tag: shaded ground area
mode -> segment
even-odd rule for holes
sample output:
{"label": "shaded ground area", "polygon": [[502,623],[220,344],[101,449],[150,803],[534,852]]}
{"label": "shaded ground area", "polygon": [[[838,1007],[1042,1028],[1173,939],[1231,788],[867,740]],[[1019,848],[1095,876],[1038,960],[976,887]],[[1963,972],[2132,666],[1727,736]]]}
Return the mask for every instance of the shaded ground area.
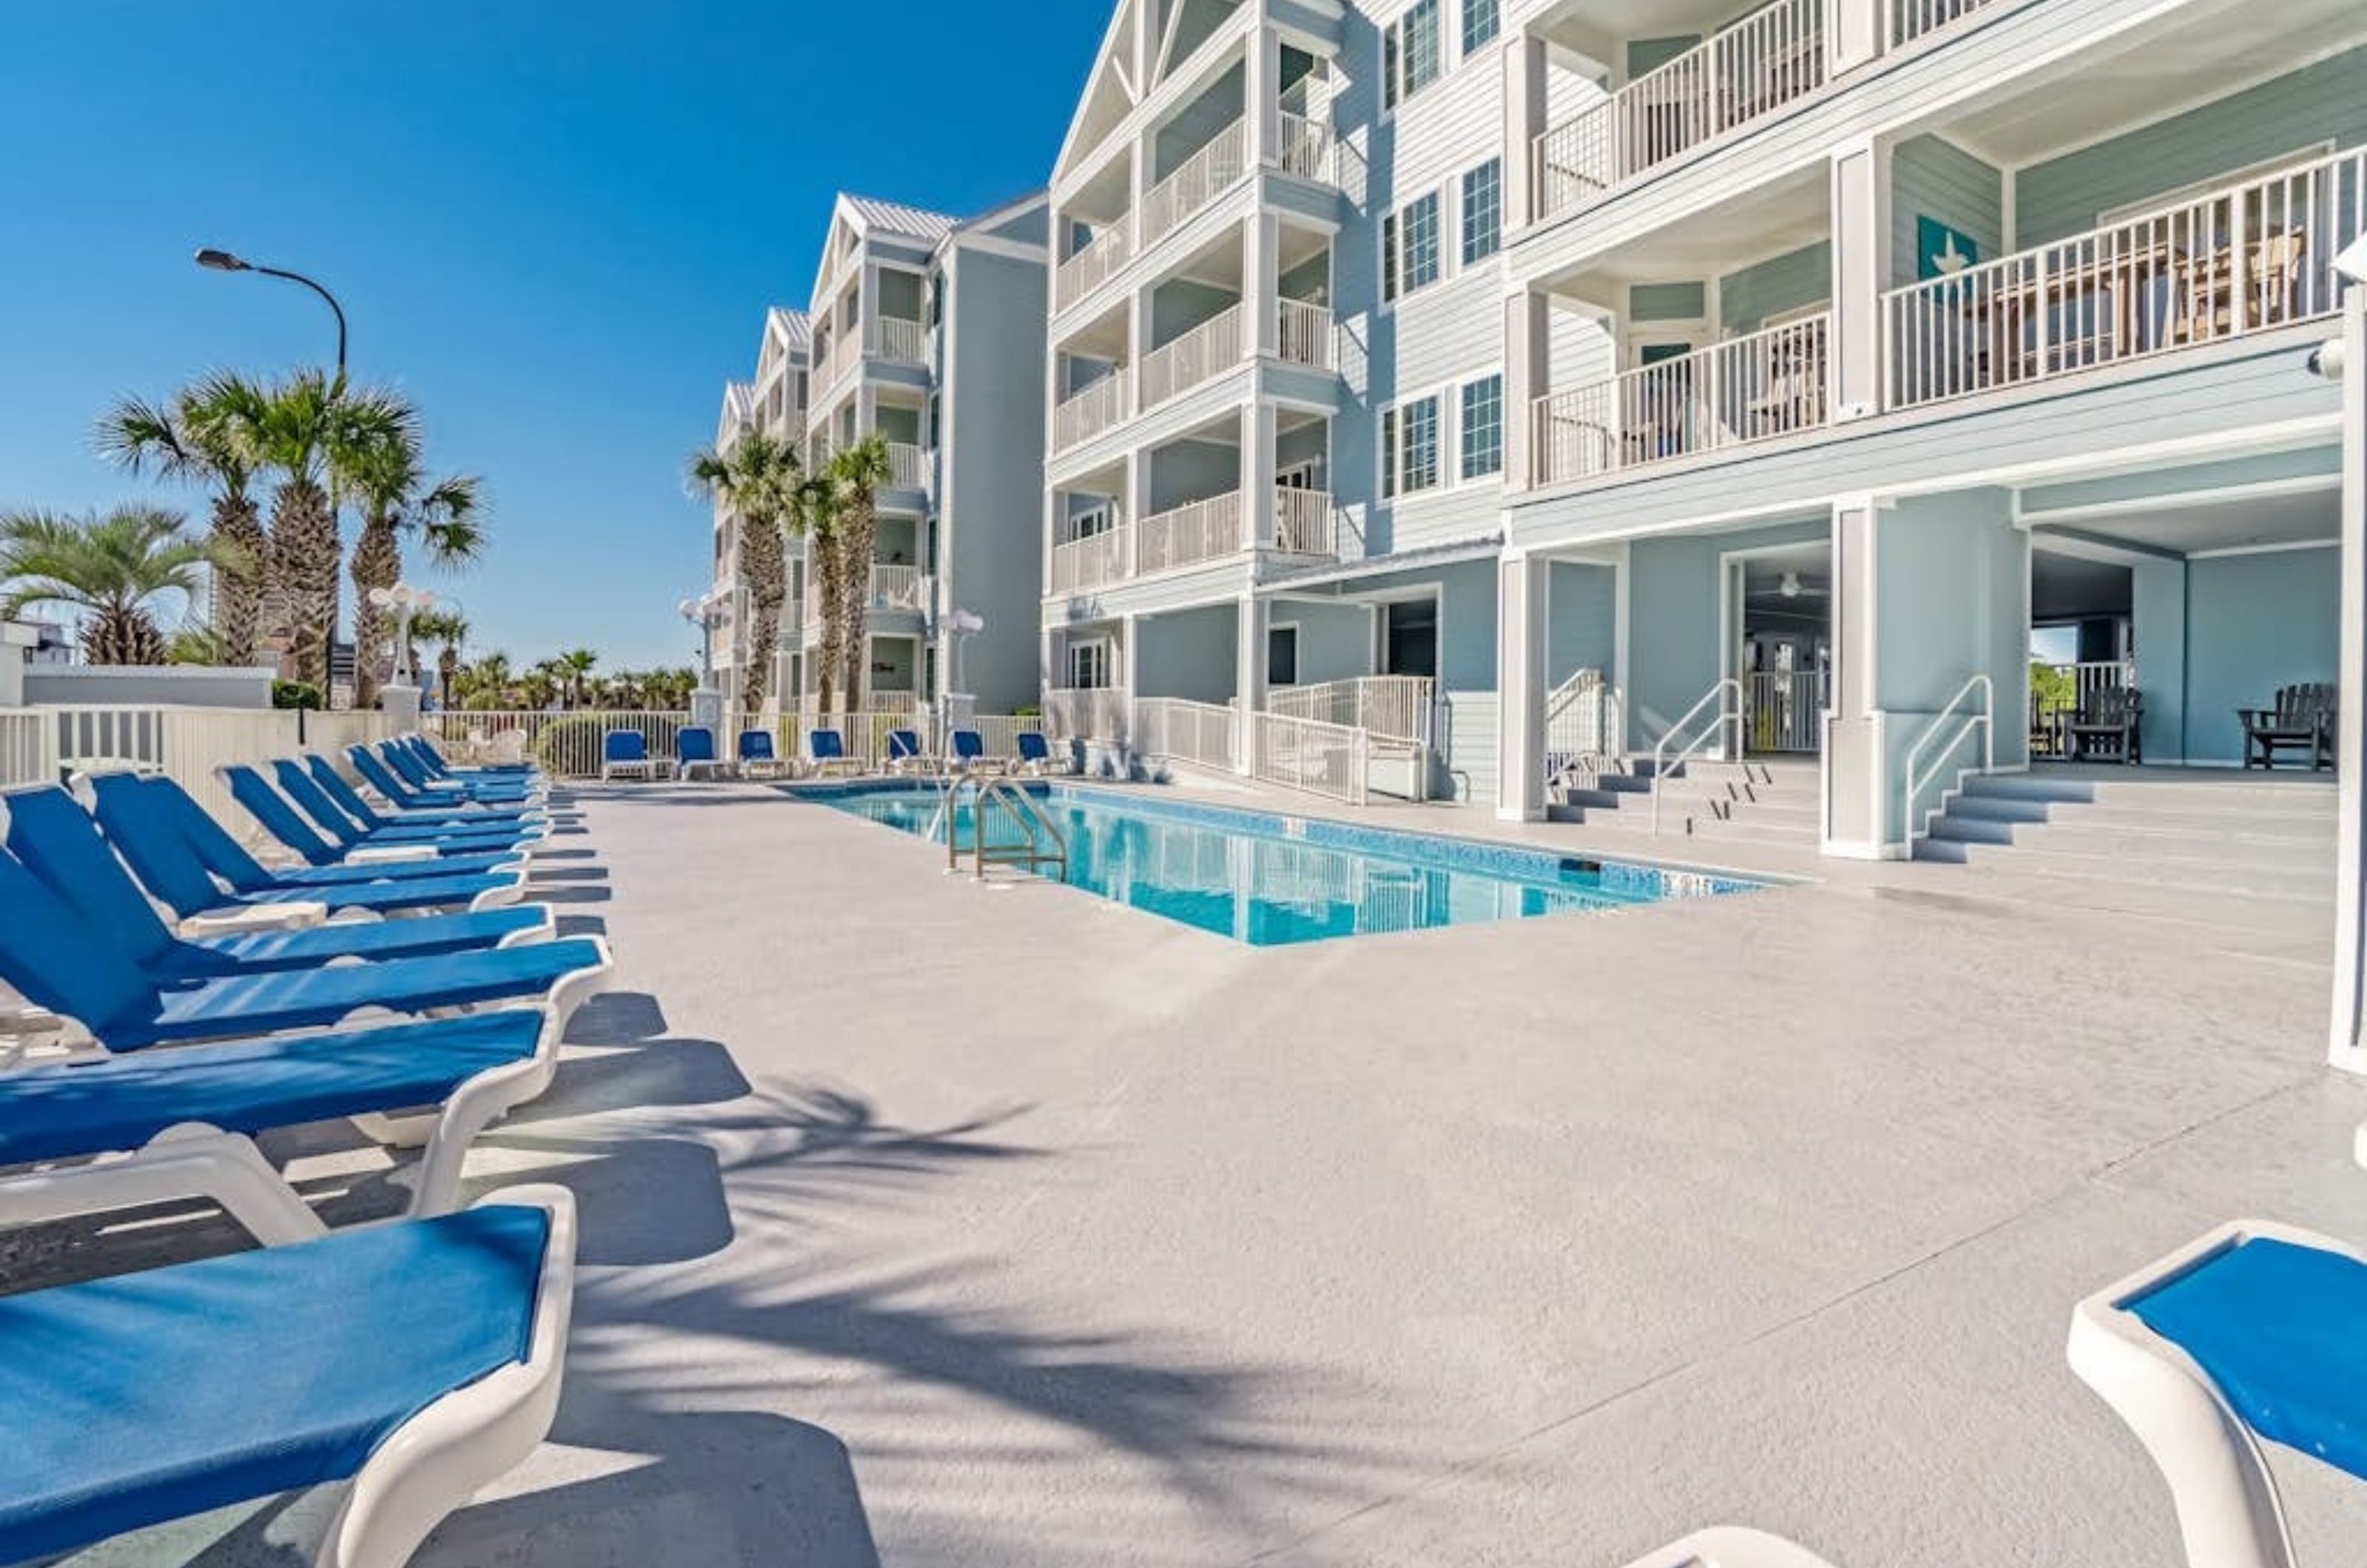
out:
{"label": "shaded ground area", "polygon": [[[583,1198],[585,1274],[555,1443],[430,1542],[423,1564],[1613,1564],[1705,1522],[1743,1520],[1795,1535],[1849,1568],[2140,1567],[2176,1560],[2167,1500],[2140,1450],[2062,1366],[2062,1337],[2076,1298],[2223,1217],[2257,1213],[2367,1237],[2367,1176],[2347,1161],[2367,1092],[2318,1067],[2327,983],[2313,911],[2234,918],[2208,903],[2072,909],[1964,868],[1889,866],[1745,897],[1258,951],[1046,886],[987,888],[947,879],[928,846],[757,786],[583,791],[584,835],[562,913],[614,940],[622,987],[580,1017],[577,1047],[550,1097],[482,1141],[476,1176],[562,1179]],[[320,1517],[308,1500],[157,1531],[76,1562],[283,1563]],[[2305,1555],[2367,1528],[2367,1509],[2326,1471],[2284,1464]],[[324,1137],[311,1179],[353,1213],[388,1203],[401,1170]],[[199,1246],[187,1225],[147,1247]]]}

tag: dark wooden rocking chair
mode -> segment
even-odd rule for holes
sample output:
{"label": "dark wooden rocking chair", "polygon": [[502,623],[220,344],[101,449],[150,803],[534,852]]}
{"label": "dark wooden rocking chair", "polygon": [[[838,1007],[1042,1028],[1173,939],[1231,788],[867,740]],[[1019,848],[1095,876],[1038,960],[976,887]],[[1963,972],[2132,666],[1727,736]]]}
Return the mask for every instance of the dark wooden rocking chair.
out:
{"label": "dark wooden rocking chair", "polygon": [[2245,732],[2245,768],[2273,769],[2279,750],[2303,751],[2314,771],[2333,768],[2338,714],[2337,689],[2330,683],[2304,683],[2279,689],[2270,709],[2237,709]]}
{"label": "dark wooden rocking chair", "polygon": [[2142,700],[2140,693],[2131,687],[2109,686],[2091,691],[2062,727],[2066,757],[2073,762],[2090,759],[2100,751],[2112,760],[2132,765],[2142,763]]}

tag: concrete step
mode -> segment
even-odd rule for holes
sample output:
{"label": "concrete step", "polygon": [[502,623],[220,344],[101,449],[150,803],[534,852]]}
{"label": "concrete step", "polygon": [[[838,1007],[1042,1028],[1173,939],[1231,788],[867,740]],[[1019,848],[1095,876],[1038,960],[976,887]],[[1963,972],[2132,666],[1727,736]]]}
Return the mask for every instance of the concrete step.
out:
{"label": "concrete step", "polygon": [[1950,801],[1946,809],[1950,817],[2025,824],[2070,823],[2165,834],[2236,835],[2298,839],[2330,844],[2337,828],[2332,811],[2250,811],[2237,804],[2223,811],[2156,810],[2067,802],[2046,802],[1963,795]]}
{"label": "concrete step", "polygon": [[2182,783],[2156,776],[2124,781],[2056,777],[2035,773],[1979,775],[1966,780],[1964,795],[1970,798],[2092,806],[2128,812],[2163,812],[2223,816],[2237,812],[2266,815],[2331,816],[2336,807],[2332,782],[2296,779],[2257,783],[2233,778]]}
{"label": "concrete step", "polygon": [[2331,875],[2333,847],[2330,840],[2255,837],[2224,833],[2213,835],[2124,830],[2108,824],[2068,821],[2039,825],[2015,825],[2010,841],[2016,847],[2032,851],[2098,856],[2129,863],[2178,862],[2316,871]]}
{"label": "concrete step", "polygon": [[1687,819],[1687,836],[1698,840],[1794,844],[1813,846],[1819,840],[1819,825],[1813,818],[1805,822],[1766,819],[1753,813],[1731,819],[1700,816]]}
{"label": "concrete step", "polygon": [[2105,855],[1927,838],[1917,842],[1915,858],[1983,867],[2017,874],[2291,899],[2320,900],[2331,897],[2334,880],[2330,862],[2312,870],[2224,861]]}

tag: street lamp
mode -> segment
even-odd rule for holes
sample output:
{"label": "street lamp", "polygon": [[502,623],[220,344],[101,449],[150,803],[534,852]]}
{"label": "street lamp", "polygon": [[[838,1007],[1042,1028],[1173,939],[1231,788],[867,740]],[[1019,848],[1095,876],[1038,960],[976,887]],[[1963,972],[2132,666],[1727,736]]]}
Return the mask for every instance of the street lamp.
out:
{"label": "street lamp", "polygon": [[711,592],[706,596],[682,600],[677,611],[686,620],[699,626],[702,637],[700,690],[713,689],[712,641],[715,628],[730,617],[723,592]]}
{"label": "street lamp", "polygon": [[411,646],[411,627],[413,617],[432,608],[438,601],[432,592],[399,582],[391,587],[372,588],[367,596],[373,606],[394,613],[397,622],[397,659],[394,671],[398,683],[416,689],[418,681]]}
{"label": "street lamp", "polygon": [[337,370],[341,382],[345,375],[347,353],[347,330],[345,313],[334,295],[323,286],[312,278],[295,272],[250,263],[227,251],[207,246],[195,254],[195,261],[200,267],[223,272],[250,272],[296,282],[311,289],[327,303],[334,315],[337,326]]}

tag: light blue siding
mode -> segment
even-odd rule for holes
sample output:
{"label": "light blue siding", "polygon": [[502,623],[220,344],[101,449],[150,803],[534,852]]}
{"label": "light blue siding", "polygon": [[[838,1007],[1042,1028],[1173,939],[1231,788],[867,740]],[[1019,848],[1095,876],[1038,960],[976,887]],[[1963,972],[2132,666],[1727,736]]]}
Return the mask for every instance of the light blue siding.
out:
{"label": "light blue siding", "polygon": [[1633,285],[1629,290],[1628,319],[1633,321],[1694,321],[1704,317],[1706,310],[1704,284],[1695,281]]}
{"label": "light blue siding", "polygon": [[1043,264],[964,248],[953,257],[947,326],[951,384],[941,392],[954,434],[945,450],[941,484],[940,548],[958,605],[982,615],[988,629],[970,639],[963,654],[964,676],[983,712],[1004,712],[1036,701],[1039,690],[1044,427],[1048,273]]}
{"label": "light blue siding", "polygon": [[1557,686],[1580,669],[1595,668],[1609,676],[1615,660],[1616,573],[1610,568],[1557,561],[1549,568],[1547,669],[1548,684]]}
{"label": "light blue siding", "polygon": [[1895,150],[1892,160],[1891,280],[1895,287],[1916,281],[1918,270],[1918,219],[1927,216],[1972,239],[1982,261],[1994,259],[2004,252],[2003,178],[1999,171],[1976,156],[1934,136],[1923,135],[1906,141]]}
{"label": "light blue siding", "polygon": [[2269,705],[2277,689],[2293,683],[2335,681],[2338,664],[2339,575],[2333,548],[2201,558],[2189,563],[2188,651],[2185,715],[2189,758],[2198,761],[2233,761],[2240,756],[2241,732],[2235,709]]}
{"label": "light blue siding", "polygon": [[1701,40],[1698,35],[1683,35],[1664,38],[1630,40],[1626,48],[1626,73],[1629,80],[1645,74],[1698,45]]}
{"label": "light blue siding", "polygon": [[1148,455],[1151,469],[1150,508],[1155,513],[1239,489],[1240,471],[1239,447],[1203,440],[1185,440],[1163,446]]}
{"label": "light blue siding", "polygon": [[1818,242],[1725,276],[1718,286],[1723,328],[1731,334],[1754,332],[1771,316],[1826,302],[1831,296],[1832,264],[1829,242]]}
{"label": "light blue siding", "polygon": [[1362,604],[1319,604],[1301,601],[1275,603],[1271,610],[1274,624],[1295,624],[1297,627],[1297,684],[1309,685],[1368,675],[1372,670],[1375,635],[1373,612]]}
{"label": "light blue siding", "polygon": [[1229,604],[1138,620],[1136,624],[1138,654],[1136,671],[1136,694],[1147,697],[1172,697],[1221,705],[1237,697],[1235,609]]}
{"label": "light blue siding", "polygon": [[1629,745],[1647,751],[1727,673],[1727,656],[1719,625],[1721,557],[1727,553],[1829,538],[1829,522],[1819,520],[1731,533],[1680,535],[1636,540],[1630,548],[1628,701]]}

